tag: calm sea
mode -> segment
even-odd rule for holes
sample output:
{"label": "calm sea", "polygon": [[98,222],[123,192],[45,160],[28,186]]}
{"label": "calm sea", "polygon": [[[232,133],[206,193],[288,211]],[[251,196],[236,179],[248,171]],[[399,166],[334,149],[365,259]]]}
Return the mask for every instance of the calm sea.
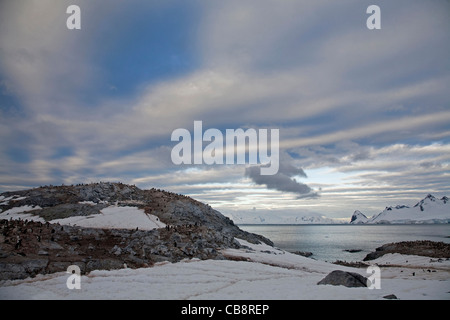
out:
{"label": "calm sea", "polygon": [[[331,262],[338,260],[349,261],[361,261],[368,253],[373,251],[378,247],[384,244],[392,242],[420,240],[429,240],[450,243],[450,224],[437,225],[239,225],[240,228],[246,231],[262,235],[273,241],[275,246],[286,251],[306,251],[314,253],[311,257],[320,260]],[[362,250],[359,252],[351,253],[344,250]]]}

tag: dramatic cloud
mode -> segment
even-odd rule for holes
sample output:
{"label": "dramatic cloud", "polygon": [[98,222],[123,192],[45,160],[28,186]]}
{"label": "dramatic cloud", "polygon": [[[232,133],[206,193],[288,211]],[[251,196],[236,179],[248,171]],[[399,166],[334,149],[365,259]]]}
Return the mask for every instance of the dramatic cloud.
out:
{"label": "dramatic cloud", "polygon": [[268,189],[272,189],[284,192],[293,193],[297,195],[297,199],[306,198],[316,198],[320,195],[307,185],[298,181],[293,177],[298,176],[306,178],[307,176],[303,170],[303,169],[295,167],[290,161],[294,161],[286,154],[282,154],[279,169],[277,173],[273,175],[261,175],[260,172],[261,166],[250,166],[245,169],[245,175],[251,179],[255,183],[259,185],[265,185]]}

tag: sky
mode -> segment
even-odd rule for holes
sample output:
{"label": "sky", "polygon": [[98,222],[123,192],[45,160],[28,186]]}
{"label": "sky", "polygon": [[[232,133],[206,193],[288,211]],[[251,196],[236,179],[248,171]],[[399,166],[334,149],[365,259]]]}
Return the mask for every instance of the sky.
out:
{"label": "sky", "polygon": [[[450,4],[447,0],[416,1],[412,0],[376,1],[232,0],[145,0],[0,0],[0,192],[40,186],[108,181],[133,184],[144,189],[155,187],[187,195],[207,203],[225,214],[290,214],[317,213],[332,218],[349,218],[357,208],[368,216],[381,212],[386,206],[401,204],[413,205],[430,193],[437,197],[450,196]],[[262,176],[249,164],[173,164],[170,154],[177,142],[171,141],[171,133],[179,127],[193,132],[194,121],[202,121],[203,129],[216,128],[225,134],[227,129],[279,129],[280,168],[277,174]],[[365,11],[372,3],[380,7],[381,29],[369,30],[365,22],[372,16]],[[71,15],[65,12],[70,5],[79,5],[81,29],[68,29],[66,23]]]}

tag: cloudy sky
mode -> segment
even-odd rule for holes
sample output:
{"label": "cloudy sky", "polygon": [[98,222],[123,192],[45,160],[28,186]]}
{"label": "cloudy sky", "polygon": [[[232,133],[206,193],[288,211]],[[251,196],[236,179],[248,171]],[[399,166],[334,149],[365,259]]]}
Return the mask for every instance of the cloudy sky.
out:
{"label": "cloudy sky", "polygon": [[[450,2],[445,0],[350,1],[206,0],[97,0],[2,0],[0,6],[0,192],[51,184],[67,184],[96,181],[119,181],[145,188],[155,187],[189,195],[224,212],[322,213],[329,217],[350,217],[356,208],[370,216],[383,210],[386,205],[413,204],[429,193],[441,197],[450,193]],[[172,148],[171,133],[178,128],[185,128],[192,132],[195,119],[203,121],[203,129],[276,128],[280,133],[280,171],[274,176],[263,176],[247,165],[173,165],[170,156]],[[381,30],[368,30],[366,7],[376,3],[381,9]],[[66,8],[73,3],[81,8],[81,30],[68,30]]]}

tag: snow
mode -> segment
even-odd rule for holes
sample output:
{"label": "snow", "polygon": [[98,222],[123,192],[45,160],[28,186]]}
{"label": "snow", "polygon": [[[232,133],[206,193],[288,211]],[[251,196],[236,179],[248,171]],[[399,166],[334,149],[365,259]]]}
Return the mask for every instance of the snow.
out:
{"label": "snow", "polygon": [[14,201],[18,201],[23,200],[27,198],[26,196],[20,197],[21,196],[14,196],[18,198],[15,198],[11,199]]}
{"label": "snow", "polygon": [[241,210],[238,212],[232,212],[224,213],[224,215],[231,219],[236,224],[340,224],[345,222],[344,220],[329,218],[320,213],[307,211],[303,212],[287,212],[275,210],[272,210],[260,212],[257,210]]}
{"label": "snow", "polygon": [[95,202],[91,201],[80,201],[77,203],[81,204],[85,204],[94,206],[97,205]]}
{"label": "snow", "polygon": [[359,224],[366,223],[368,220],[368,218],[362,213],[358,210],[357,210],[353,213],[350,224]]}
{"label": "snow", "polygon": [[[248,248],[249,249],[226,249],[221,251],[227,258],[244,258],[248,261],[250,261],[272,265],[290,269],[299,269],[314,273],[320,271],[326,272],[329,271],[330,264],[326,262],[313,260],[303,256],[298,255],[264,244],[255,245],[241,239],[237,239],[240,244]],[[313,261],[313,268],[309,269],[308,267],[311,263]],[[348,268],[343,266],[342,270],[351,270]]]}
{"label": "snow", "polygon": [[[339,266],[288,253],[282,250],[265,245],[255,245],[242,240],[237,240],[246,247],[238,250],[232,249],[224,250],[224,254],[245,261],[223,260],[186,260],[176,263],[161,263],[149,268],[112,270],[108,271],[94,271],[81,277],[81,290],[69,290],[65,285],[70,274],[58,273],[31,278],[0,283],[0,299],[234,299],[270,299],[294,300],[301,299],[383,299],[384,295],[394,294],[400,299],[450,299],[449,262],[433,262],[429,265],[424,257],[395,255],[383,258],[396,262],[411,261],[408,267],[397,268],[391,267],[386,268],[381,266],[381,289],[353,288],[316,284],[330,272],[335,269],[357,272],[366,276],[365,269],[359,269]],[[435,268],[436,272],[422,272],[423,263],[429,268]],[[411,276],[412,270],[416,272],[416,276]],[[415,264],[420,262],[420,270]]]}
{"label": "snow", "polygon": [[427,257],[423,256],[411,255],[407,255],[396,253],[390,253],[382,256],[369,262],[374,263],[380,266],[400,266],[408,268],[415,268],[420,269],[427,268],[435,270],[450,270],[450,260],[434,258]]}
{"label": "snow", "polygon": [[43,209],[39,206],[34,206],[24,205],[26,206],[15,207],[0,213],[0,219],[20,219],[25,220],[25,219],[42,222],[46,222],[45,221],[44,219],[40,217],[26,212]]}
{"label": "snow", "polygon": [[58,223],[64,225],[75,225],[80,227],[101,228],[114,228],[133,229],[138,228],[141,230],[149,230],[157,228],[162,228],[166,226],[163,222],[159,221],[158,217],[150,214],[146,214],[143,210],[136,207],[122,206],[109,206],[109,207],[102,209],[100,214],[96,214],[87,216],[77,216],[61,219],[56,219],[49,222],[54,223]]}
{"label": "snow", "polygon": [[[145,211],[133,206],[109,206],[109,207],[102,209],[100,214],[95,214],[87,216],[76,216],[60,219],[55,219],[48,222],[53,223],[58,223],[62,225],[74,225],[82,227],[101,228],[113,228],[130,229],[151,230],[157,228],[162,228],[166,226],[157,216],[145,213]],[[26,219],[45,223],[46,221],[37,215],[34,215],[27,212],[42,209],[40,206],[27,206],[14,207],[4,212],[0,212],[0,219]],[[83,203],[91,205],[90,201]]]}
{"label": "snow", "polygon": [[21,197],[18,195],[14,195],[9,197],[0,196],[0,205],[8,205],[9,203],[9,201],[17,201],[22,200],[28,198],[26,197]]}

